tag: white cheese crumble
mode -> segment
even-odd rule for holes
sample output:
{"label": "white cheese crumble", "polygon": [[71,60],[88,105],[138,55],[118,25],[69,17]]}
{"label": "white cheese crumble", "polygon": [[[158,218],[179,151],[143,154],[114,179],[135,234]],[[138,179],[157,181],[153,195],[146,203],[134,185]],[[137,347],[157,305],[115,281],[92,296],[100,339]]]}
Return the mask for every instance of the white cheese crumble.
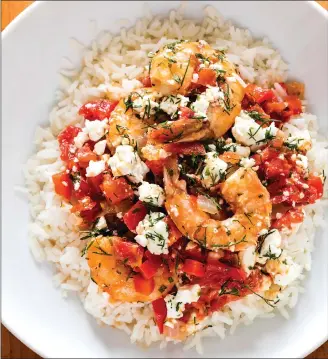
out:
{"label": "white cheese crumble", "polygon": [[263,264],[269,259],[273,259],[278,258],[280,257],[282,253],[282,249],[280,248],[281,244],[281,236],[278,230],[275,229],[268,231],[264,229],[260,232],[260,236],[264,236],[265,237],[261,247],[260,253],[259,253],[257,261],[262,264]]}
{"label": "white cheese crumble", "polygon": [[169,235],[168,230],[168,225],[162,220],[166,217],[163,213],[157,212],[152,212],[143,219],[138,225],[136,229],[137,235],[135,239],[137,243],[144,247],[147,247],[150,252],[157,255],[164,254],[168,254],[168,239]]}
{"label": "white cheese crumble", "polygon": [[138,188],[139,195],[139,199],[144,202],[149,203],[155,206],[159,207],[163,205],[165,198],[164,191],[159,185],[155,184],[151,184],[149,183],[144,181]]}
{"label": "white cheese crumble", "polygon": [[299,118],[295,118],[289,122],[284,124],[282,128],[282,130],[284,133],[286,137],[286,141],[290,146],[294,147],[299,150],[309,150],[311,147],[312,142],[311,141],[311,137],[309,132],[305,127],[303,123],[305,119]]}
{"label": "white cheese crumble", "polygon": [[165,158],[171,155],[172,154],[166,151],[162,148],[149,144],[147,145],[141,149],[141,152],[144,158],[151,161],[154,160],[164,159]]}
{"label": "white cheese crumble", "polygon": [[104,171],[105,169],[105,163],[103,160],[97,161],[92,161],[92,159],[89,163],[88,167],[86,169],[86,177],[94,177],[98,175]]}
{"label": "white cheese crumble", "polygon": [[146,116],[147,119],[150,115],[154,115],[159,107],[159,104],[155,101],[156,97],[158,94],[154,92],[150,93],[144,92],[140,92],[138,96],[133,100],[132,105],[134,111],[140,114],[141,117]]}
{"label": "white cheese crumble", "polygon": [[98,221],[96,225],[96,228],[99,229],[99,230],[107,227],[107,223],[104,216],[102,216],[98,218]]}
{"label": "white cheese crumble", "polygon": [[160,104],[160,109],[170,115],[171,118],[175,118],[177,116],[179,107],[186,107],[189,101],[189,98],[178,94],[177,96],[173,96],[173,95],[165,97],[164,98]]}
{"label": "white cheese crumble", "polygon": [[228,166],[229,165],[218,157],[219,156],[217,152],[207,152],[206,155],[205,162],[205,166],[202,173],[202,182],[205,187],[209,188],[219,182],[223,177]]}
{"label": "white cheese crumble", "polygon": [[192,103],[191,108],[195,113],[195,117],[198,118],[205,120],[207,119],[207,111],[209,106],[211,102],[214,102],[221,99],[224,99],[224,94],[220,88],[221,87],[216,87],[208,86],[204,94],[199,95],[194,103]]}
{"label": "white cheese crumble", "polygon": [[251,168],[255,166],[255,164],[256,164],[254,159],[252,158],[247,158],[245,157],[241,159],[239,164],[241,164],[239,165],[245,168]]}
{"label": "white cheese crumble", "polygon": [[239,252],[239,257],[241,265],[241,266],[247,274],[249,274],[253,268],[255,264],[256,258],[256,246],[249,246],[243,251]]}
{"label": "white cheese crumble", "polygon": [[300,274],[302,269],[300,265],[294,262],[290,256],[287,256],[281,259],[279,266],[279,272],[274,277],[274,283],[281,286],[287,286],[297,278],[298,278]]}
{"label": "white cheese crumble", "polygon": [[308,158],[306,156],[299,154],[298,153],[296,160],[296,164],[304,169],[308,169]]}
{"label": "white cheese crumble", "polygon": [[116,148],[115,154],[108,161],[109,166],[110,166],[114,176],[123,176],[127,175],[132,182],[136,183],[140,183],[143,179],[146,174],[149,170],[145,163],[141,160],[137,152],[135,152],[133,147],[128,145],[121,145]]}
{"label": "white cheese crumble", "polygon": [[99,154],[99,156],[104,154],[106,147],[106,142],[107,142],[106,140],[102,140],[102,141],[97,142],[94,147],[94,151],[98,156]]}
{"label": "white cheese crumble", "polygon": [[89,138],[88,134],[84,131],[83,130],[78,133],[78,134],[74,139],[74,143],[77,148],[82,148],[85,142],[86,142],[90,139]]}
{"label": "white cheese crumble", "polygon": [[247,146],[252,146],[255,148],[260,147],[268,142],[272,137],[276,135],[278,130],[275,126],[274,122],[271,123],[270,126],[265,128],[256,123],[254,119],[249,116],[246,112],[242,111],[238,114],[240,115],[236,117],[234,126],[232,128],[232,133],[235,138],[237,142]]}
{"label": "white cheese crumble", "polygon": [[108,119],[107,121],[106,119],[101,121],[97,120],[92,121],[86,120],[85,123],[85,128],[82,130],[88,133],[89,137],[92,141],[97,141],[103,137],[108,126]]}
{"label": "white cheese crumble", "polygon": [[166,303],[167,311],[167,319],[174,319],[181,318],[185,309],[185,304],[189,304],[195,302],[197,302],[200,296],[200,292],[201,290],[200,285],[196,284],[197,285],[180,287],[176,295],[167,295],[164,299]]}
{"label": "white cheese crumble", "polygon": [[234,143],[229,143],[224,146],[224,150],[227,151],[234,152],[239,155],[243,157],[249,157],[249,156],[251,152],[250,148],[245,146],[242,146],[238,144]]}

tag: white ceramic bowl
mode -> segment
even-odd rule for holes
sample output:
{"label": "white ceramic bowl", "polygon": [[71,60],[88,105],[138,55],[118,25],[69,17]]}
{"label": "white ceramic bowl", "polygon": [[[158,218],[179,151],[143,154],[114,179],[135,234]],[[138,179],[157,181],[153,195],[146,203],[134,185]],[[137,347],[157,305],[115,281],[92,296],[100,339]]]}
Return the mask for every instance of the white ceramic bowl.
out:
{"label": "white ceramic bowl", "polygon": [[[58,84],[58,73],[63,55],[72,57],[69,38],[74,37],[88,45],[96,33],[92,31],[90,20],[95,20],[99,29],[118,30],[117,19],[126,18],[134,21],[143,14],[143,2],[52,1],[34,4],[15,19],[3,33],[2,96],[2,148],[3,154],[2,175],[2,311],[4,324],[27,345],[44,357],[184,357],[197,356],[193,351],[183,352],[181,346],[175,346],[163,351],[153,348],[146,351],[130,344],[128,336],[121,331],[98,326],[93,318],[88,315],[77,300],[72,299],[64,300],[52,285],[50,268],[36,264],[29,251],[27,238],[28,206],[26,200],[14,192],[14,186],[23,184],[21,167],[33,150],[33,135],[36,125],[46,123],[48,113],[54,101],[54,92]],[[290,75],[305,82],[311,112],[318,116],[322,131],[327,131],[328,96],[327,85],[327,13],[316,4],[307,2],[195,2],[189,2],[186,15],[197,18],[201,13],[200,9],[208,3],[218,8],[225,17],[233,19],[239,26],[247,27],[257,36],[268,36],[290,65]],[[252,326],[239,328],[234,336],[228,336],[224,342],[216,338],[205,341],[206,357],[302,357],[314,350],[327,339],[327,245],[328,231],[318,234],[313,259],[313,267],[305,283],[306,292],[301,296],[297,307],[293,310],[289,322],[278,316],[272,320],[257,320]],[[169,9],[177,6],[179,2],[149,2],[153,13],[167,14]]]}

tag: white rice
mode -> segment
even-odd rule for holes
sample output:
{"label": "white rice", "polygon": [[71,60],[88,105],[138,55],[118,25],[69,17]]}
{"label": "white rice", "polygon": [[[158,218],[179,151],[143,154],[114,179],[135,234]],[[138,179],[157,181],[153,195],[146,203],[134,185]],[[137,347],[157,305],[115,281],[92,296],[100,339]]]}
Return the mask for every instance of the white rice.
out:
{"label": "white rice", "polygon": [[[24,169],[30,205],[31,221],[29,226],[30,246],[32,253],[38,261],[47,261],[54,264],[56,273],[53,278],[54,284],[62,290],[64,297],[69,292],[76,292],[84,304],[85,309],[100,322],[122,329],[131,337],[131,341],[148,345],[159,340],[161,349],[171,340],[160,335],[154,322],[150,305],[143,303],[131,303],[109,304],[108,295],[99,293],[98,288],[90,279],[87,261],[81,257],[80,251],[84,244],[79,238],[78,228],[79,218],[70,212],[70,205],[64,202],[55,194],[51,176],[65,168],[59,157],[59,150],[56,138],[59,132],[68,125],[82,124],[82,117],[78,115],[79,107],[84,103],[109,93],[113,96],[121,96],[129,91],[127,81],[122,87],[122,80],[127,79],[132,80],[142,73],[148,64],[148,51],[155,52],[164,44],[177,39],[199,40],[204,39],[213,47],[226,50],[229,59],[237,65],[244,80],[264,86],[270,86],[277,82],[285,81],[287,77],[287,66],[278,52],[272,48],[267,39],[259,40],[253,38],[249,30],[237,28],[210,7],[204,9],[205,16],[200,24],[182,17],[184,3],[178,10],[171,11],[168,18],[162,19],[149,13],[145,18],[138,20],[135,26],[128,29],[123,27],[118,36],[103,31],[93,42],[91,47],[84,51],[81,69],[62,69],[61,74],[61,85],[56,94],[58,103],[49,114],[50,128],[37,127],[35,142],[37,151],[28,161]],[[324,225],[323,208],[327,200],[305,207],[306,216],[304,222],[295,233],[288,238],[284,234],[283,247],[291,258],[302,267],[302,274],[282,292],[276,311],[254,294],[229,304],[221,311],[213,314],[194,328],[195,334],[191,335],[187,341],[185,349],[195,348],[199,353],[203,352],[201,338],[211,336],[218,336],[223,339],[227,333],[233,333],[239,324],[251,324],[256,317],[270,318],[278,312],[288,319],[288,309],[295,307],[299,293],[305,291],[300,284],[306,272],[311,269],[311,253],[314,247],[315,227]],[[318,136],[316,117],[310,114],[303,114],[304,118],[313,140],[313,146],[307,155],[311,170],[320,173],[324,170],[328,173],[327,142]],[[283,95],[281,86],[276,86],[275,90],[279,95]],[[81,50],[82,44],[74,44]],[[71,66],[70,61],[66,59],[66,65]]]}

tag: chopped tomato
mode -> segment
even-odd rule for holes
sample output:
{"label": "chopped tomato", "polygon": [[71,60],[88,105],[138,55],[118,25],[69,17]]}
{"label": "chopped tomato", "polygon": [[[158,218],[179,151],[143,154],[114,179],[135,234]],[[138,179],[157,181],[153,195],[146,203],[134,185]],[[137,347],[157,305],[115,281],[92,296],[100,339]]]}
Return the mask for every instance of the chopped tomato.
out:
{"label": "chopped tomato", "polygon": [[204,145],[200,143],[196,142],[182,142],[178,143],[173,143],[165,144],[164,146],[164,150],[168,152],[170,152],[174,154],[193,155],[205,155],[206,151]]}
{"label": "chopped tomato", "polygon": [[78,149],[77,154],[76,156],[79,162],[79,165],[83,168],[89,167],[88,166],[90,161],[97,161],[97,156],[91,149],[89,145],[90,144],[85,144],[82,148]]}
{"label": "chopped tomato", "polygon": [[139,80],[143,85],[143,87],[151,87],[151,81],[150,76],[147,76],[143,77]]}
{"label": "chopped tomato", "polygon": [[274,178],[278,176],[288,176],[289,173],[292,167],[285,159],[276,158],[271,160],[268,164],[265,161],[264,165],[264,169],[266,178]]}
{"label": "chopped tomato", "polygon": [[270,114],[275,113],[280,113],[286,109],[287,108],[287,104],[284,102],[268,102],[264,104],[263,107],[266,113]]}
{"label": "chopped tomato", "polygon": [[153,263],[153,265],[158,267],[162,265],[163,261],[162,262],[162,257],[160,255],[156,255],[152,253],[148,250],[146,250],[144,254],[144,257],[148,260]]}
{"label": "chopped tomato", "polygon": [[244,281],[247,277],[246,273],[242,269],[233,267],[219,261],[216,263],[210,263],[206,265],[206,269],[205,273],[203,277],[196,282],[202,285],[207,286],[211,286],[214,288],[218,288],[222,286],[222,284],[228,280]]}
{"label": "chopped tomato", "polygon": [[117,101],[113,102],[103,99],[99,100],[96,100],[89,102],[85,104],[80,108],[79,113],[81,115],[86,119],[91,121],[94,120],[103,120],[110,117],[111,113],[115,108],[118,103]]}
{"label": "chopped tomato", "polygon": [[155,321],[158,327],[160,334],[162,334],[163,333],[164,325],[165,320],[167,316],[167,309],[165,301],[163,298],[160,298],[152,302],[153,309],[155,318]]}
{"label": "chopped tomato", "polygon": [[96,199],[101,199],[102,195],[102,191],[100,187],[101,183],[102,184],[104,176],[101,172],[99,175],[92,177],[88,177],[87,180],[91,191],[92,197],[94,197]]}
{"label": "chopped tomato", "polygon": [[283,100],[286,101],[288,104],[288,108],[291,112],[292,110],[292,114],[300,114],[302,111],[302,105],[301,101],[298,97],[294,96],[288,96]]}
{"label": "chopped tomato", "polygon": [[169,236],[168,240],[169,246],[170,246],[176,242],[181,238],[182,238],[182,234],[176,226],[170,217],[166,216],[168,217],[165,217],[164,221],[167,223],[169,231]]}
{"label": "chopped tomato", "polygon": [[272,90],[268,89],[262,89],[261,87],[257,86],[254,84],[249,84],[245,89],[245,94],[246,96],[251,102],[260,104],[264,102],[265,101],[271,101],[275,100],[275,96]]}
{"label": "chopped tomato", "polygon": [[295,224],[300,223],[302,222],[304,218],[304,214],[301,208],[295,208],[288,210],[284,215],[283,213],[282,217],[272,222],[272,228],[277,228],[275,229],[282,230],[283,228],[287,228],[292,229],[292,225]]}
{"label": "chopped tomato", "polygon": [[58,136],[58,140],[61,153],[61,156],[60,156],[63,161],[67,161],[73,159],[75,156],[74,151],[72,151],[72,146],[74,142],[74,138],[77,136],[80,131],[82,131],[81,128],[73,126],[67,126]]}
{"label": "chopped tomato", "polygon": [[65,199],[70,200],[71,198],[73,186],[72,182],[69,175],[66,171],[63,171],[52,176],[52,178],[55,188],[55,192],[59,195],[64,197]]}
{"label": "chopped tomato", "polygon": [[193,117],[195,113],[194,112],[194,111],[187,107],[180,107],[180,114],[179,118],[182,119],[188,119]]}
{"label": "chopped tomato", "polygon": [[316,199],[318,199],[322,197],[323,193],[323,183],[320,177],[310,174],[308,179],[307,182],[308,185],[311,190],[313,196],[310,196],[309,201],[310,203],[314,203]]}
{"label": "chopped tomato", "polygon": [[197,277],[204,277],[205,273],[205,268],[204,264],[198,261],[190,259],[186,259],[183,266],[182,270],[187,274],[196,276]]}
{"label": "chopped tomato", "polygon": [[133,277],[135,290],[140,293],[146,295],[150,295],[153,291],[155,287],[155,283],[153,278],[149,279],[147,279],[143,278],[143,276],[139,274],[138,274]]}
{"label": "chopped tomato", "polygon": [[74,189],[74,194],[77,199],[80,199],[86,196],[90,196],[90,193],[91,191],[88,183],[84,178],[80,177],[79,181],[79,185],[77,189]]}
{"label": "chopped tomato", "polygon": [[148,260],[144,261],[139,268],[141,273],[145,279],[149,279],[155,276],[155,275],[161,264],[161,262],[158,266],[154,261]]}
{"label": "chopped tomato", "polygon": [[148,168],[152,171],[154,175],[163,175],[164,168],[167,162],[167,161],[166,157],[165,159],[154,160],[148,161],[148,160],[145,162]]}
{"label": "chopped tomato", "polygon": [[202,247],[200,246],[196,243],[189,241],[185,249],[185,253],[188,258],[194,259],[198,261],[205,261],[206,257],[206,254]]}
{"label": "chopped tomato", "polygon": [[117,204],[119,203],[125,199],[132,198],[134,197],[134,193],[131,186],[127,183],[126,179],[122,177],[118,178],[111,178],[107,175],[108,176],[104,176],[104,180],[101,186],[100,186],[104,193],[107,199],[113,203],[113,204]]}
{"label": "chopped tomato", "polygon": [[95,201],[94,201],[88,196],[86,196],[81,199],[73,206],[71,210],[74,214],[74,212],[79,212],[81,217],[90,223],[94,221],[101,211],[101,207],[99,203]]}
{"label": "chopped tomato", "polygon": [[197,84],[199,84],[205,86],[214,86],[216,85],[216,81],[217,75],[215,71],[211,69],[207,68],[203,68],[199,70]]}
{"label": "chopped tomato", "polygon": [[122,260],[126,264],[134,268],[135,267],[140,267],[142,263],[142,259],[144,251],[143,247],[136,243],[127,241],[122,239],[118,237],[112,238],[114,250],[118,258]]}
{"label": "chopped tomato", "polygon": [[124,214],[123,219],[124,222],[130,231],[134,231],[136,228],[139,222],[143,220],[147,214],[147,209],[145,205],[140,201],[138,201],[129,211]]}

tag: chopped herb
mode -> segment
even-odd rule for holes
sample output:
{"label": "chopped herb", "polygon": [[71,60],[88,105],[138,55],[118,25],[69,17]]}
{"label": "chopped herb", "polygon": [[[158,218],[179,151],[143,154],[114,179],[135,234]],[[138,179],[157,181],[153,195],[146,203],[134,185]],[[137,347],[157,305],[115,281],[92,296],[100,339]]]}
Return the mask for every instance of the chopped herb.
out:
{"label": "chopped herb", "polygon": [[171,277],[168,278],[169,283],[173,283],[174,281],[175,280]]}
{"label": "chopped herb", "polygon": [[163,293],[167,288],[167,286],[163,285],[161,285],[159,289],[159,292]]}
{"label": "chopped herb", "polygon": [[179,88],[181,88],[185,79],[186,75],[190,65],[191,56],[190,55],[188,62],[185,72],[183,77]]}

